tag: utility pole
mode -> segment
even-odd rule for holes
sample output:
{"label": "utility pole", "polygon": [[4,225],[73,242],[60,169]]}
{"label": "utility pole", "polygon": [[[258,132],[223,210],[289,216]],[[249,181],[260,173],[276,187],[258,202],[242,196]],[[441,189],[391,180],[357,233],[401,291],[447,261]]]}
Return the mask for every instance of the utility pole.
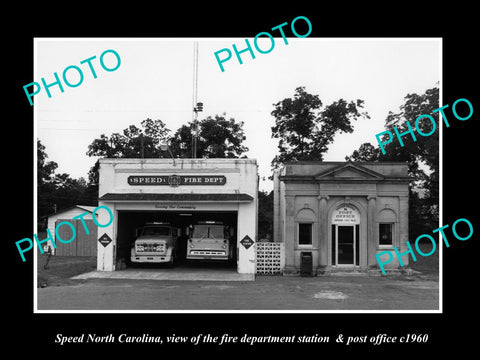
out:
{"label": "utility pole", "polygon": [[193,152],[193,156],[191,157],[196,158],[197,156],[197,147],[198,127],[198,122],[197,120],[198,116],[198,112],[204,111],[203,110],[203,103],[201,102],[197,102],[196,105],[193,110],[194,110],[194,118],[195,118],[194,123],[194,127],[193,146],[192,150]]}
{"label": "utility pole", "polygon": [[192,158],[197,158],[197,149],[198,127],[198,112],[203,111],[203,103],[197,102],[198,92],[198,43],[196,40],[194,43],[194,58],[193,81],[193,98],[192,102],[193,110],[193,120],[192,143]]}

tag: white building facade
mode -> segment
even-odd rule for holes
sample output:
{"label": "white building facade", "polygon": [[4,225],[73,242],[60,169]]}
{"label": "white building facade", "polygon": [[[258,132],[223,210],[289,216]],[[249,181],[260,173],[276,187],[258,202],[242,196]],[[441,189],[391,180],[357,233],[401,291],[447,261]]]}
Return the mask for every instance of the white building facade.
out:
{"label": "white building facade", "polygon": [[[120,261],[128,258],[130,249],[135,238],[136,229],[150,221],[168,221],[181,228],[185,228],[195,221],[206,220],[222,221],[235,228],[236,250],[236,263],[238,274],[255,274],[255,247],[257,239],[258,174],[256,160],[250,159],[100,159],[99,178],[99,206],[106,206],[112,211],[113,221],[108,227],[98,228],[97,271],[115,271]],[[98,220],[99,224],[106,224],[110,221],[108,211],[98,211]]]}

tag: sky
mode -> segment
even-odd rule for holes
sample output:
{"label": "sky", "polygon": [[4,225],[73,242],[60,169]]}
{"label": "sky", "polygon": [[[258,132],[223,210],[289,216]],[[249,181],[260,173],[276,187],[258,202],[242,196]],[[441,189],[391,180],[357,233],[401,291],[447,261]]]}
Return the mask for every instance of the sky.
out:
{"label": "sky", "polygon": [[[277,140],[270,137],[274,119],[270,114],[277,102],[293,96],[297,87],[304,86],[307,92],[319,96],[324,106],[342,98],[348,101],[362,99],[370,118],[354,121],[354,132],[349,134],[337,134],[323,161],[342,161],[364,142],[376,143],[375,134],[384,130],[384,123],[389,111],[398,112],[408,93],[420,93],[435,86],[441,86],[441,38],[288,38],[288,45],[281,38],[276,38],[273,50],[264,55],[254,49],[255,59],[247,52],[241,54],[243,64],[238,63],[231,45],[236,44],[239,50],[245,48],[245,38],[40,38],[35,39],[34,80],[40,84],[43,77],[47,84],[54,82],[54,72],[61,78],[65,68],[71,65],[79,66],[83,73],[83,81],[78,87],[67,87],[63,81],[64,93],[56,85],[50,87],[51,99],[43,88],[34,98],[35,143],[38,137],[46,148],[48,160],[58,163],[57,173],[68,173],[72,178],[87,177],[88,171],[98,158],[86,156],[88,145],[102,134],[109,135],[132,125],[139,127],[143,119],[162,120],[173,133],[182,125],[192,120],[194,81],[194,42],[198,40],[198,101],[204,102],[204,109],[198,119],[225,113],[227,117],[243,123],[246,139],[243,144],[249,148],[246,155],[258,161],[261,190],[270,191],[274,186],[268,178],[271,174],[271,161],[277,153]],[[101,67],[99,60],[101,54],[110,48],[120,55],[121,63],[117,70],[108,72]],[[214,53],[227,47],[233,54],[231,59],[223,64],[225,71],[221,72]],[[112,68],[117,64],[112,53],[105,53],[105,67]],[[67,71],[67,79],[74,84],[80,80],[75,69]],[[91,61],[97,76],[95,80],[87,63],[80,62],[93,56],[97,57]],[[266,38],[258,42],[260,49],[268,49],[271,41]]]}

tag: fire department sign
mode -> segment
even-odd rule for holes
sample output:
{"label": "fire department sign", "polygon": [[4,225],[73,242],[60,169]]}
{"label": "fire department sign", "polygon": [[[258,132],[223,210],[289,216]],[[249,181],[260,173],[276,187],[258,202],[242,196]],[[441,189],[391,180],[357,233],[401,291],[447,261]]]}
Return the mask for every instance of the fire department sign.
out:
{"label": "fire department sign", "polygon": [[105,232],[98,240],[105,248],[112,240]]}
{"label": "fire department sign", "polygon": [[249,249],[254,243],[254,241],[247,235],[239,242],[247,249]]}
{"label": "fire department sign", "polygon": [[226,185],[226,177],[222,175],[190,175],[186,176],[182,175],[174,175],[168,175],[154,176],[150,175],[146,176],[129,176],[127,180],[128,184],[133,186],[144,185],[165,185],[175,187],[185,185],[202,185],[206,186],[211,185]]}

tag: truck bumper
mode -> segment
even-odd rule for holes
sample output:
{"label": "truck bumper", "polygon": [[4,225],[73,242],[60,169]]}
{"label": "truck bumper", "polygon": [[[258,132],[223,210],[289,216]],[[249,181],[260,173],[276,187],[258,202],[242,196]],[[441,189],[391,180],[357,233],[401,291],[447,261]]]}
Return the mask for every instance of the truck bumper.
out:
{"label": "truck bumper", "polygon": [[193,254],[189,251],[187,254],[186,258],[189,259],[195,259],[214,260],[221,260],[225,261],[230,259],[229,258],[227,254],[215,254],[214,252],[210,251],[206,250],[208,251],[195,251],[198,253],[193,253]]}
{"label": "truck bumper", "polygon": [[131,262],[138,263],[167,263],[171,261],[171,257],[170,255],[158,256],[138,255],[132,255],[131,258]]}

